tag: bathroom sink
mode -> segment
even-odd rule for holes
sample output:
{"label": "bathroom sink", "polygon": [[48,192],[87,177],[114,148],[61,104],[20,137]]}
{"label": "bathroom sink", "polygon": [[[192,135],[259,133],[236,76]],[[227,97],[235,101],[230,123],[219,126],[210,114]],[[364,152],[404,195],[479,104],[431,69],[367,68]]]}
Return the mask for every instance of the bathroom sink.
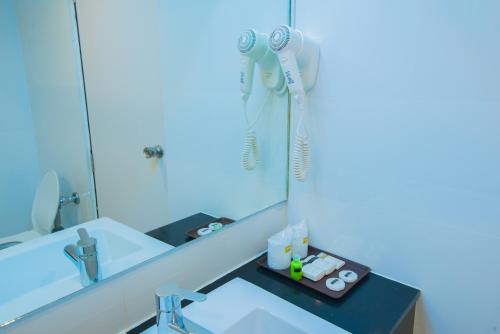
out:
{"label": "bathroom sink", "polygon": [[[256,333],[263,334],[270,333],[307,334],[326,333],[337,334],[350,333],[333,324],[294,305],[259,287],[240,278],[236,278],[209,293],[206,301],[192,303],[183,309],[184,316],[210,332],[217,334],[252,334]],[[154,328],[150,328],[146,333],[152,334],[156,332]]]}
{"label": "bathroom sink", "polygon": [[0,271],[1,275],[0,294],[0,326],[16,318],[68,295],[83,288],[80,281],[78,268],[64,255],[63,249],[66,245],[75,243],[79,239],[76,229],[84,227],[92,237],[96,238],[103,279],[125,270],[144,261],[167,251],[173,247],[108,218],[101,218],[88,222],[5,249],[0,252]]}
{"label": "bathroom sink", "polygon": [[223,332],[226,334],[241,334],[264,333],[277,333],[300,334],[306,334],[306,332],[279,318],[264,309],[259,308],[252,311],[225,331]]}

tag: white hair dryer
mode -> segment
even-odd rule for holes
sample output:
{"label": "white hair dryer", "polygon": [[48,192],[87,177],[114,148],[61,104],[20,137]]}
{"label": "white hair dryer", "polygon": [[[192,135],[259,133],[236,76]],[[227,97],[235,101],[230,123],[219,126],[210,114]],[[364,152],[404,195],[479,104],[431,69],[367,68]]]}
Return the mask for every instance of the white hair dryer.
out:
{"label": "white hair dryer", "polygon": [[281,96],[285,91],[286,87],[277,57],[269,48],[268,43],[268,34],[260,33],[253,29],[247,29],[241,33],[238,39],[238,49],[241,55],[240,72],[240,80],[242,96],[243,99],[248,99],[252,91],[254,68],[257,63],[261,74],[261,79],[262,83],[265,87],[274,91]]}
{"label": "white hair dryer", "polygon": [[[243,151],[242,164],[245,169],[250,170],[254,169],[258,163],[256,134],[253,129],[270,97],[272,91],[281,96],[286,90],[286,84],[276,55],[269,49],[268,42],[268,35],[260,33],[253,29],[247,29],[241,33],[238,39],[238,49],[241,55],[240,66],[240,89],[242,94],[243,106],[247,124],[247,134]],[[252,92],[253,78],[256,63],[258,65],[262,83],[268,90],[266,97],[257,115],[256,119],[252,122],[249,120],[247,112],[247,102]]]}
{"label": "white hair dryer", "polygon": [[297,30],[285,25],[280,25],[274,30],[269,39],[269,46],[277,55],[280,63],[291,95],[298,105],[300,114],[296,132],[292,162],[293,166],[294,174],[297,180],[302,181],[306,179],[309,166],[309,148],[307,127],[305,121],[307,107],[306,94],[315,84],[317,76],[319,64],[319,46],[313,41]]}

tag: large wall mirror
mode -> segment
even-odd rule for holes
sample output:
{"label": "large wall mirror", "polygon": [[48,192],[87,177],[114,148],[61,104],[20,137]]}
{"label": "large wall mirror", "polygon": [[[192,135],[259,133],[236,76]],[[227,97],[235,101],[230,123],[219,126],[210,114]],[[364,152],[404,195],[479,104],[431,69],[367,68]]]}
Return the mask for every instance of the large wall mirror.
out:
{"label": "large wall mirror", "polygon": [[2,153],[0,171],[0,327],[8,325],[22,316],[72,293],[139,264],[193,239],[212,235],[243,218],[286,199],[288,167],[288,96],[279,65],[264,46],[257,58],[266,60],[255,65],[248,54],[252,43],[265,41],[265,35],[278,25],[289,23],[290,4],[288,0],[271,1],[215,0],[208,1],[176,0],[0,0],[0,134]]}

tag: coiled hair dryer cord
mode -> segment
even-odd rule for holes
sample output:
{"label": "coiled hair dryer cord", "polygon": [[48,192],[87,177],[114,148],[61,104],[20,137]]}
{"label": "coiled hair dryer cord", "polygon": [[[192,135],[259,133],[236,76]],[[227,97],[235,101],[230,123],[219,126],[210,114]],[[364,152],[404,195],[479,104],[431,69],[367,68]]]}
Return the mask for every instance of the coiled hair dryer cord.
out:
{"label": "coiled hair dryer cord", "polygon": [[295,178],[299,181],[303,181],[306,179],[310,165],[310,158],[309,137],[305,123],[306,111],[306,101],[297,99],[296,98],[299,109],[299,119],[297,127],[293,149],[292,163],[293,171]]}
{"label": "coiled hair dryer cord", "polygon": [[272,95],[272,91],[268,90],[264,100],[259,109],[257,116],[254,121],[250,123],[247,111],[247,99],[243,97],[243,108],[247,126],[247,130],[242,153],[242,158],[241,162],[244,169],[249,170],[255,169],[259,161],[256,132],[254,130],[255,126],[261,117],[262,114]]}

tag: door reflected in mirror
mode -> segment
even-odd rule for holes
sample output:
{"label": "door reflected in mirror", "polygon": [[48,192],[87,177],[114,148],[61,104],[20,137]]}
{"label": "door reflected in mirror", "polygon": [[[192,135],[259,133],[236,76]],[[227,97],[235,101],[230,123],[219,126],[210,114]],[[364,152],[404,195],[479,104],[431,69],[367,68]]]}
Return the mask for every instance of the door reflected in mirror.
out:
{"label": "door reflected in mirror", "polygon": [[100,0],[1,0],[0,5],[0,136],[3,154],[0,169],[0,273],[2,280],[0,295],[0,327],[60,298],[126,270],[195,238],[211,235],[252,214],[286,200],[288,167],[288,96],[280,66],[267,46],[267,34],[280,24],[289,24],[290,1],[236,1],[148,0],[144,1]]}

